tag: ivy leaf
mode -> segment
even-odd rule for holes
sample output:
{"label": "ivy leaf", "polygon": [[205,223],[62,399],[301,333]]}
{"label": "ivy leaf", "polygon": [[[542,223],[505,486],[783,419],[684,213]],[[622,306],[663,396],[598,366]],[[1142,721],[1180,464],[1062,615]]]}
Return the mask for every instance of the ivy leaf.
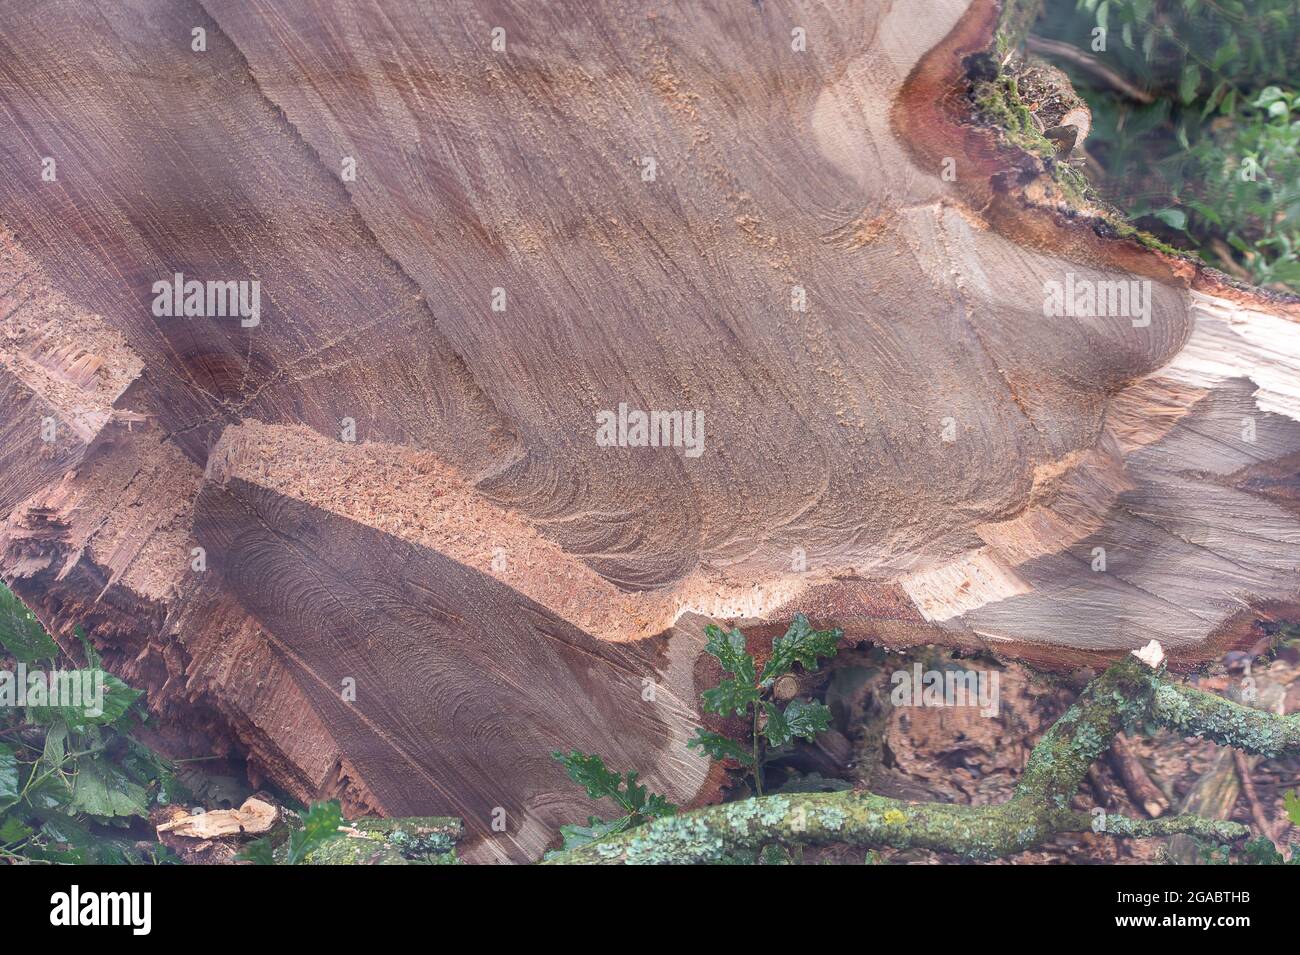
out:
{"label": "ivy leaf", "polygon": [[687,742],[688,748],[699,748],[709,758],[720,761],[730,758],[736,760],[745,766],[752,766],[754,761],[751,753],[735,741],[723,735],[698,728],[696,737]]}
{"label": "ivy leaf", "polygon": [[817,670],[819,658],[834,656],[842,633],[841,629],[813,630],[804,614],[796,614],[785,635],[776,639],[773,644],[772,654],[763,670],[759,683],[763,686],[769,686],[778,677],[790,671],[796,661],[806,669]]}

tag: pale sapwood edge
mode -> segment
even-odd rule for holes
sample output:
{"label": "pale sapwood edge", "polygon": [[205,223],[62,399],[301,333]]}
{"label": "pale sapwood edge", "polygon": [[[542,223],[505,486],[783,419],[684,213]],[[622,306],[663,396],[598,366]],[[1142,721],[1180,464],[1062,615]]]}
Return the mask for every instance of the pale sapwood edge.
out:
{"label": "pale sapwood edge", "polygon": [[[907,802],[863,792],[775,795],[712,806],[656,821],[586,846],[550,856],[548,864],[603,864],[714,863],[771,846],[844,845],[871,848],[923,848],[981,861],[1011,855],[1039,846],[1057,834],[1094,831],[1094,814],[1070,806],[1091,764],[1108,751],[1117,732],[1139,732],[1158,726],[1266,757],[1300,755],[1300,717],[1273,715],[1172,681],[1132,657],[1115,664],[1088,684],[1075,703],[1054,723],[1035,746],[1013,797],[1002,804],[983,806]],[[1106,813],[1100,832],[1123,838],[1190,834],[1218,843],[1232,842],[1250,833],[1245,825],[1185,814],[1144,821]]]}

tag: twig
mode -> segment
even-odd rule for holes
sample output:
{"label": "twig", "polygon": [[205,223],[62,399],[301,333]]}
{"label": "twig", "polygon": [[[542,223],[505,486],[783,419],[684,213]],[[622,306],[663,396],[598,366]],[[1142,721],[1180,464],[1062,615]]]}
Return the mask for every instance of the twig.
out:
{"label": "twig", "polygon": [[1222,269],[1235,277],[1249,282],[1251,277],[1248,271],[1235,261],[1230,248],[1220,238],[1213,238],[1207,243],[1218,258]]}
{"label": "twig", "polygon": [[[1240,784],[1234,769],[1231,750],[1223,749],[1218,752],[1212,764],[1198,779],[1179,807],[1181,813],[1191,813],[1209,818],[1229,819],[1240,795]],[[1190,837],[1177,836],[1169,841],[1166,851],[1168,859],[1175,864],[1198,864],[1202,861],[1200,847]]]}
{"label": "twig", "polygon": [[1274,843],[1278,841],[1272,822],[1265,813],[1259,800],[1253,778],[1254,765],[1259,761],[1235,750],[1233,754],[1237,773],[1253,820],[1260,833]]}
{"label": "twig", "polygon": [[1133,800],[1152,818],[1162,816],[1170,807],[1169,801],[1161,790],[1154,783],[1134,753],[1126,736],[1122,732],[1116,734],[1110,753],[1110,761]]}
{"label": "twig", "polygon": [[1154,102],[1154,97],[1149,93],[1136,87],[1110,68],[1089,55],[1066,43],[1030,35],[1025,44],[1031,52],[1066,60],[1105,82],[1118,92],[1140,103],[1149,105]]}

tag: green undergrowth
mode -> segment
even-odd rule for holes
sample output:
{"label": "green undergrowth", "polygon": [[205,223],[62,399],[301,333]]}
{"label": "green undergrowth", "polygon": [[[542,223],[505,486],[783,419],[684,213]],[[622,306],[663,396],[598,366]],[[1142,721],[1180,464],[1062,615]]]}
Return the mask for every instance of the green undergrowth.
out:
{"label": "green undergrowth", "polygon": [[[1192,249],[1197,256],[1241,281],[1282,291],[1300,291],[1300,17],[1294,0],[1046,0],[1032,30],[1035,36],[1073,48],[1073,54],[1047,53],[1089,105],[1094,122],[1086,144],[1089,176],[1097,191],[1137,225],[1168,243]],[[1117,77],[1140,94],[1136,96],[1108,77]]]}
{"label": "green undergrowth", "polygon": [[173,766],[132,735],[146,719],[138,702],[141,694],[104,670],[93,645],[77,630],[83,662],[79,664],[63,652],[32,613],[6,588],[0,585],[0,756],[0,859],[12,863],[49,864],[103,864],[168,863],[178,861],[168,848],[158,843],[148,819],[151,808],[187,797]]}

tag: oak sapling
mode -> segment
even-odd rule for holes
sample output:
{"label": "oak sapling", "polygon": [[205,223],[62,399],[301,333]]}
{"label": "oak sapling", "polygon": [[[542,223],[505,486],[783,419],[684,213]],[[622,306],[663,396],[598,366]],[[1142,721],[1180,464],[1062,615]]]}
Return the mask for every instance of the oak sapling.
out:
{"label": "oak sapling", "polygon": [[593,799],[610,798],[618,804],[623,813],[616,818],[607,820],[591,815],[586,826],[561,825],[562,851],[576,848],[639,825],[649,820],[676,814],[678,807],[661,795],[648,792],[647,787],[638,783],[638,772],[630,771],[622,776],[606,767],[601,757],[574,750],[566,754],[559,751],[552,752],[552,757],[563,764],[570,779],[584,787],[589,797]]}
{"label": "oak sapling", "polygon": [[772,652],[760,674],[742,633],[733,627],[729,633],[714,625],[706,626],[706,652],[718,659],[725,673],[732,674],[717,686],[704,691],[701,696],[705,710],[723,716],[748,716],[752,726],[749,747],[717,732],[700,729],[687,746],[700,749],[706,757],[717,760],[733,759],[751,771],[756,795],[763,795],[763,767],[767,746],[780,747],[797,737],[810,741],[830,726],[831,709],[819,702],[794,699],[783,708],[768,698],[777,679],[792,672],[796,663],[811,671],[817,669],[821,659],[834,656],[843,631],[839,629],[814,630],[803,614],[797,614],[785,634],[773,641]]}

